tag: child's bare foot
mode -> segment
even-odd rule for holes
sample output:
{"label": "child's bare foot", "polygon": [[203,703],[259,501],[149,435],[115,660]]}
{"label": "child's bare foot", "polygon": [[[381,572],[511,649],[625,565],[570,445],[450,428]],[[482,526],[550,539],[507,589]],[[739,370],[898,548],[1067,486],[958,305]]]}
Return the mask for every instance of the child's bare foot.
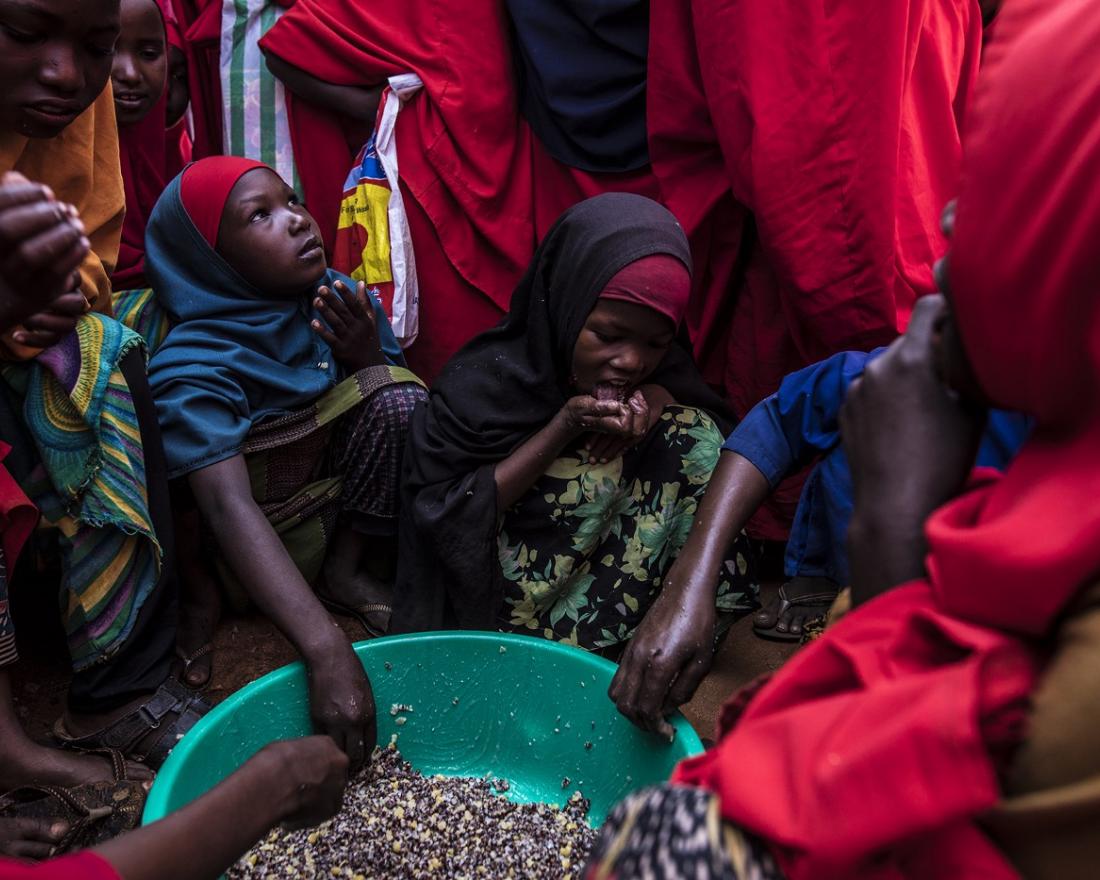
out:
{"label": "child's bare foot", "polygon": [[[88,783],[111,781],[115,779],[113,765],[106,756],[79,753],[40,745],[24,737],[20,737],[20,743],[5,743],[4,755],[0,762],[0,789],[5,791],[24,785],[53,785],[65,788]],[[126,776],[131,779],[152,782],[153,772],[143,765],[132,761],[126,761]]]}
{"label": "child's bare foot", "polygon": [[42,860],[51,856],[54,848],[69,831],[69,824],[62,820],[54,820],[24,817],[0,817],[0,855],[10,858],[30,860]]}
{"label": "child's bare foot", "polygon": [[208,684],[212,675],[213,644],[221,614],[221,599],[217,581],[199,559],[181,565],[180,572],[183,585],[181,600],[176,652],[181,664],[177,675],[186,686],[199,690]]}
{"label": "child's bare foot", "polygon": [[317,592],[320,599],[334,611],[357,618],[370,635],[380,635],[386,632],[390,618],[393,587],[392,582],[376,574],[377,567],[367,565],[368,546],[371,539],[345,527],[337,532],[327,553],[324,568],[325,583]]}
{"label": "child's bare foot", "polygon": [[[31,740],[22,729],[15,712],[11,694],[9,677],[0,670],[0,739],[4,744],[0,757],[0,792],[30,784],[47,784],[65,787],[100,781],[113,781],[115,777],[113,763],[105,756],[78,753],[45,746]],[[152,780],[153,772],[140,763],[126,761],[126,777],[136,780]]]}
{"label": "child's bare foot", "polygon": [[189,688],[200,689],[208,684],[212,674],[213,642],[221,612],[221,597],[218,582],[208,562],[211,555],[205,546],[201,516],[196,508],[178,505],[173,508],[180,581],[180,610],[176,651],[180,664],[172,673]]}

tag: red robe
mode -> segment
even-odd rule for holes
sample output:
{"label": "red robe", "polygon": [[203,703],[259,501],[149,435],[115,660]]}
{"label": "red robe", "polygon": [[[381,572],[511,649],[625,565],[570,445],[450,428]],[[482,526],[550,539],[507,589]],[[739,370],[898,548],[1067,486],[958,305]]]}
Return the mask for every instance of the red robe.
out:
{"label": "red robe", "polygon": [[1100,8],[1091,0],[1016,0],[1005,5],[968,124],[950,272],[954,317],[982,389],[996,406],[1028,413],[1037,420],[1033,435],[1004,474],[977,473],[968,490],[933,514],[927,522],[927,578],[890,591],[856,610],[793,658],[729,723],[718,747],[681,765],[675,778],[716,791],[725,817],[768,840],[790,880],[1009,878],[1017,874],[974,821],[1000,797],[997,772],[1023,732],[1021,723],[1042,666],[1047,640],[1081,590],[1095,583],[1100,567],[1100,327],[1100,250],[1100,67],[1093,62],[1100,39]]}
{"label": "red robe", "polygon": [[188,78],[193,129],[193,157],[197,159],[212,155],[220,155],[223,151],[221,90],[219,60],[222,3],[218,0],[171,0],[180,29],[184,35],[184,47],[188,63]]}
{"label": "red robe", "polygon": [[[368,3],[363,0],[298,0],[260,42],[265,49],[324,81],[344,85],[376,84],[397,73],[415,72],[426,86],[398,116],[397,139],[402,185],[420,283],[420,340],[406,352],[411,366],[428,381],[461,345],[499,320],[541,237],[565,209],[588,196],[615,189],[656,197],[656,182],[648,168],[624,174],[593,174],[568,167],[549,157],[519,114],[507,22],[502,3],[468,4],[457,17],[453,5],[436,0],[410,0],[397,4]],[[343,182],[354,158],[335,117],[288,97],[296,160],[310,206],[325,229],[334,227]]]}
{"label": "red robe", "polygon": [[[960,121],[978,69],[982,27],[977,0],[857,0],[841,3],[792,3],[773,0],[652,0],[648,84],[650,157],[666,205],[678,216],[693,242],[696,290],[688,321],[700,365],[709,382],[722,386],[739,417],[777,388],[786,374],[843,350],[867,350],[889,342],[905,328],[915,297],[933,291],[932,265],[946,249],[938,221],[944,205],[956,195],[960,155]],[[756,520],[762,537],[782,538],[798,496],[799,482],[778,495],[780,515]]]}

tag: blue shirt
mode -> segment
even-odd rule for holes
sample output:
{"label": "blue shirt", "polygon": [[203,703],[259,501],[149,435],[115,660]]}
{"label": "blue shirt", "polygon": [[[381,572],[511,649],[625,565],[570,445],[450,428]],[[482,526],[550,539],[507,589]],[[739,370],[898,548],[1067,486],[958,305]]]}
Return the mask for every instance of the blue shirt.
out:
{"label": "blue shirt", "polygon": [[[776,393],[757,404],[728,438],[723,448],[742,455],[761,471],[773,489],[786,477],[822,455],[803,489],[789,539],[785,561],[785,576],[822,576],[844,585],[849,579],[845,539],[852,511],[852,479],[839,437],[839,412],[851,383],[861,376],[867,364],[886,350],[884,346],[869,352],[843,352],[787,376]],[[991,411],[979,451],[976,464],[1004,470],[1030,433],[1031,419],[1020,414],[1003,411]]]}

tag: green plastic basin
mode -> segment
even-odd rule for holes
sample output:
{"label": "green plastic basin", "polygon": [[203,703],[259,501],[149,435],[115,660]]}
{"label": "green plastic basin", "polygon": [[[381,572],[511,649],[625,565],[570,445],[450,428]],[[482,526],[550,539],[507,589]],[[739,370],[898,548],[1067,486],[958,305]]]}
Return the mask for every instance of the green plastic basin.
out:
{"label": "green plastic basin", "polygon": [[[480,632],[438,632],[375,639],[354,645],[371,681],[377,704],[379,744],[386,744],[395,733],[402,755],[423,773],[457,776],[493,775],[510,781],[510,799],[562,804],[578,789],[591,801],[590,823],[598,827],[612,806],[632,790],[667,779],[677,761],[704,750],[697,735],[682,715],[672,719],[677,734],[671,743],[637,729],[620,715],[606,694],[616,665],[590,653],[539,638]],[[175,748],[156,778],[143,813],[145,824],[161,818],[209,790],[270,741],[310,733],[304,666],[297,662],[260,678],[212,709]],[[411,710],[390,714],[397,705],[411,706]]]}

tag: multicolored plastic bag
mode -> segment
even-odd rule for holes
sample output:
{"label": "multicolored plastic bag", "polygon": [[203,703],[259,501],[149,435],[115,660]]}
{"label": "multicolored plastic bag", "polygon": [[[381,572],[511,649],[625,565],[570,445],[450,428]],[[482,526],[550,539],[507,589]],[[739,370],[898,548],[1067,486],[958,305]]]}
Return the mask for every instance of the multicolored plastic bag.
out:
{"label": "multicolored plastic bag", "polygon": [[415,341],[418,330],[418,285],[412,243],[399,185],[397,149],[394,135],[397,115],[403,103],[423,86],[418,77],[409,74],[391,78],[383,96],[374,133],[360,152],[346,179],[332,261],[332,267],[357,281],[363,281],[381,301],[400,345],[407,347]]}

